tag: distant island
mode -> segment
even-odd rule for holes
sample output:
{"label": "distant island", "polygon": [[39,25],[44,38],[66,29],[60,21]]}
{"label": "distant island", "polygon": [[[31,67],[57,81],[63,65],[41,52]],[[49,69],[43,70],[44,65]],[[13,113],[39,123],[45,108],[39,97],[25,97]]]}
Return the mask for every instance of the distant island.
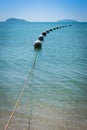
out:
{"label": "distant island", "polygon": [[[25,23],[29,23],[31,22],[24,19],[16,18],[10,18],[4,21],[0,21],[0,22],[9,23],[15,24],[18,23],[20,24]],[[75,23],[79,21],[71,19],[70,19],[64,19],[56,21],[57,22],[63,23],[64,22],[68,23],[69,22]]]}
{"label": "distant island", "polygon": [[8,19],[4,22],[9,23],[28,23],[30,22],[23,19],[11,18]]}
{"label": "distant island", "polygon": [[78,21],[70,19],[65,19],[61,20],[56,21],[58,22],[78,22]]}

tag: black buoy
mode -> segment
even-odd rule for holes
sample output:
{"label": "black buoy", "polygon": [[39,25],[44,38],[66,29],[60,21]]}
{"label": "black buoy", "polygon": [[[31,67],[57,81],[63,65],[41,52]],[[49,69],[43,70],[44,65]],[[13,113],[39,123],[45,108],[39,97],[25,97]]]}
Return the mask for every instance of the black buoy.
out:
{"label": "black buoy", "polygon": [[46,36],[46,32],[42,32],[42,35],[45,36]]}
{"label": "black buoy", "polygon": [[49,30],[45,31],[48,33],[49,33]]}
{"label": "black buoy", "polygon": [[45,40],[44,39],[44,36],[42,35],[40,35],[38,39],[41,41]]}
{"label": "black buoy", "polygon": [[59,27],[56,27],[57,30]]}
{"label": "black buoy", "polygon": [[34,47],[36,50],[38,48],[39,50],[42,46],[42,44],[40,40],[37,40],[36,42],[35,40]]}
{"label": "black buoy", "polygon": [[61,28],[60,26],[59,28]]}
{"label": "black buoy", "polygon": [[52,28],[55,30],[56,30],[56,28]]}
{"label": "black buoy", "polygon": [[54,30],[52,29],[48,30],[50,31]]}

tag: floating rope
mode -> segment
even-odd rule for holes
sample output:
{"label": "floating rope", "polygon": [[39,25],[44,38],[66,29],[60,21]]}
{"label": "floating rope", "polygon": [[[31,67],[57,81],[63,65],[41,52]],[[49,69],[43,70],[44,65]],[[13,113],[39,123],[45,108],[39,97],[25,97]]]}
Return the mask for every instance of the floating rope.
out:
{"label": "floating rope", "polygon": [[[30,78],[32,74],[33,70],[34,69],[37,57],[38,48],[39,49],[40,49],[42,45],[41,41],[43,41],[44,37],[45,35],[46,37],[46,34],[53,30],[55,30],[61,28],[68,27],[66,25],[64,26],[56,27],[52,29],[47,30],[46,32],[42,32],[42,34],[39,38],[39,41],[36,41],[34,45],[35,50],[36,48],[36,53],[35,57],[31,70],[28,75],[28,76],[24,84],[22,89],[16,102],[12,112],[11,113],[11,114],[5,126],[5,129],[3,130],[7,130],[15,113],[18,105],[22,97],[23,93],[25,89],[28,84]],[[30,123],[32,116],[32,107],[31,109],[31,113],[30,118],[28,123],[29,125],[28,124],[28,129],[30,130]],[[73,25],[68,25],[71,26]]]}
{"label": "floating rope", "polygon": [[31,77],[33,70],[34,69],[37,57],[37,54],[38,50],[37,48],[35,58],[30,72],[29,73],[27,78],[24,84],[22,89],[16,102],[12,112],[11,113],[11,114],[5,126],[5,129],[3,130],[7,130],[9,126],[14,115],[16,111],[18,105],[22,97],[23,93],[25,89],[28,84],[28,82]]}

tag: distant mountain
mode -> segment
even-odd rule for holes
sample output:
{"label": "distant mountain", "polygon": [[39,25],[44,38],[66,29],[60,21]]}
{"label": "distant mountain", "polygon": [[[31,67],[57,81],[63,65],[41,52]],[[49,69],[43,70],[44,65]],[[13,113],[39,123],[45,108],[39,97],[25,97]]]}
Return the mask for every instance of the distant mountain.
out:
{"label": "distant mountain", "polygon": [[56,21],[58,22],[78,22],[78,21],[70,19],[65,19],[61,20]]}
{"label": "distant mountain", "polygon": [[8,19],[4,22],[9,23],[28,23],[30,22],[23,19],[11,18]]}

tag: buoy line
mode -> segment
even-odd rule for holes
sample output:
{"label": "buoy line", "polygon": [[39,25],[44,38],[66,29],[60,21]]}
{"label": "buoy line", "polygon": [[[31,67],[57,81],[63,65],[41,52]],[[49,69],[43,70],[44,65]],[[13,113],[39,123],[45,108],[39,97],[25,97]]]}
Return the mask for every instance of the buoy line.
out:
{"label": "buoy line", "polygon": [[30,79],[32,75],[33,69],[34,69],[37,57],[37,53],[38,51],[37,49],[36,53],[33,64],[30,71],[26,80],[20,93],[17,100],[13,109],[7,122],[5,126],[5,129],[3,130],[7,130],[8,129],[12,119],[15,113],[21,99],[24,91],[26,87],[27,86]]}
{"label": "buoy line", "polygon": [[42,42],[44,39],[44,38],[47,34],[48,33],[54,30],[64,28],[69,26],[69,27],[73,25],[62,25],[64,26],[59,26],[52,28],[49,29],[43,32],[42,33],[38,38],[39,39],[35,41],[34,46],[35,50],[36,48],[41,49],[42,47]]}
{"label": "buoy line", "polygon": [[[49,32],[57,29],[63,28],[68,26],[65,25],[65,26],[55,27],[53,29],[49,29],[49,30],[42,32],[42,34],[38,37],[38,40],[36,40],[36,42],[34,43],[34,47],[36,49],[38,48],[38,49],[41,49],[42,46],[42,42],[44,39],[45,36],[47,35],[47,33],[49,33]],[[31,109],[30,109],[30,116],[29,116],[29,120],[28,120],[28,130],[30,130],[31,120],[32,120],[32,112],[33,110],[32,110],[33,109],[33,104],[31,105]],[[33,98],[32,94],[31,94],[32,97],[31,97],[31,101]],[[73,25],[69,25],[69,27]],[[30,84],[32,89],[32,85]],[[31,92],[30,93],[31,93]]]}
{"label": "buoy line", "polygon": [[[52,28],[46,31],[42,32],[42,33],[39,37],[37,41],[36,39],[36,42],[34,44],[34,48],[37,49],[34,61],[30,71],[26,80],[20,93],[14,107],[7,122],[5,126],[5,129],[3,130],[7,130],[8,129],[12,119],[15,113],[21,99],[23,94],[26,87],[27,86],[32,74],[33,70],[34,69],[37,57],[38,48],[39,49],[41,49],[42,45],[42,41],[44,40],[44,36],[46,36],[46,34],[54,30],[62,28],[67,27],[66,24],[65,26],[55,27],[52,29]],[[31,116],[30,117],[28,129],[30,130],[30,123],[32,116],[32,108],[31,110]],[[69,27],[71,26],[73,25],[69,25]]]}
{"label": "buoy line", "polygon": [[[65,25],[65,26],[55,27],[53,29],[50,29],[43,32],[42,32],[42,34],[38,37],[38,40],[36,40],[36,42],[34,43],[34,47],[36,49],[38,48],[38,49],[41,49],[42,46],[42,42],[44,39],[45,36],[47,35],[47,33],[51,32],[52,31],[57,29],[60,29],[60,28],[68,27]],[[29,116],[29,120],[28,120],[28,130],[30,130],[31,120],[32,120],[32,112],[33,110],[32,110],[33,109],[33,104],[31,105],[31,109],[30,109],[30,116]],[[31,97],[31,101],[33,98],[32,94],[31,94],[32,97]],[[73,25],[69,25],[69,27]],[[32,89],[32,85],[30,84]],[[31,93],[31,92],[30,93]]]}

